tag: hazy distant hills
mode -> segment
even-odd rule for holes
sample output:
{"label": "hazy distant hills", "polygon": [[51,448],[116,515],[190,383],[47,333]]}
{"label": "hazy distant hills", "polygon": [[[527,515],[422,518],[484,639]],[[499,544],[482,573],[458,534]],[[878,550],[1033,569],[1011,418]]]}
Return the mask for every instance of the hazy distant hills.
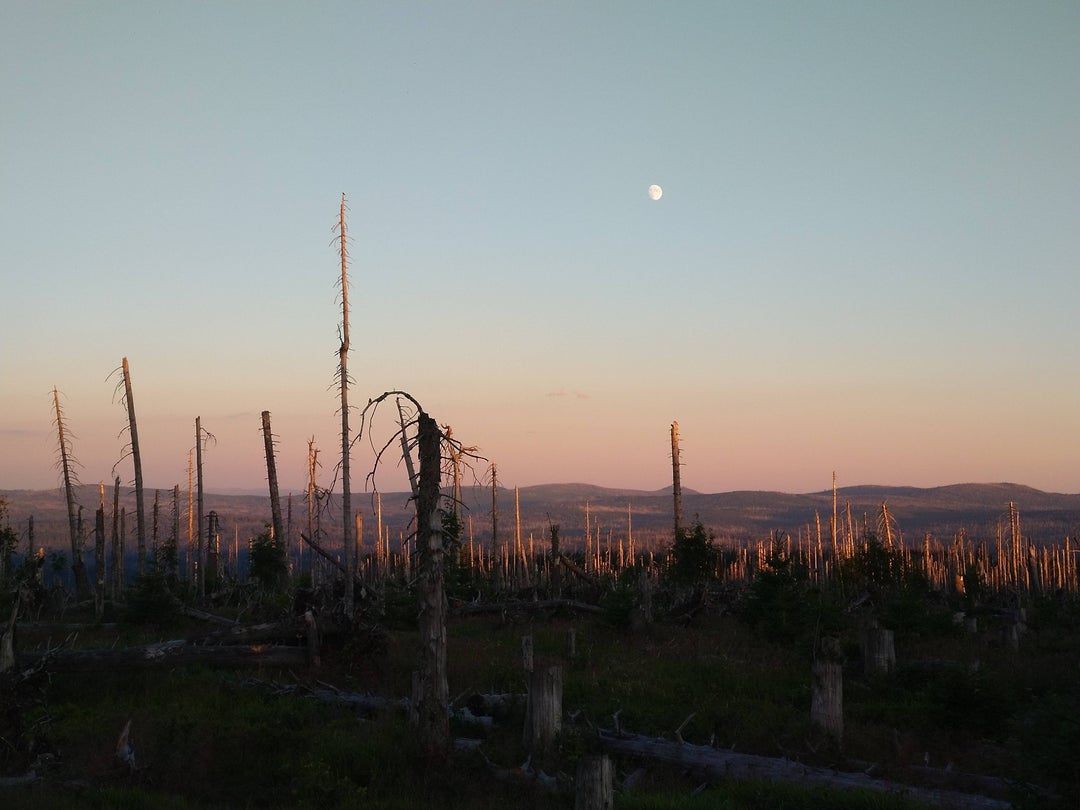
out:
{"label": "hazy distant hills", "polygon": [[[906,541],[920,541],[926,533],[945,541],[961,530],[976,539],[994,540],[999,529],[1007,536],[1009,502],[1019,510],[1023,534],[1039,544],[1057,543],[1080,534],[1080,494],[1048,493],[1018,484],[961,484],[930,488],[871,486],[844,487],[837,490],[837,509],[843,526],[849,511],[859,533],[864,523],[874,529],[884,501]],[[668,543],[673,525],[671,490],[649,491],[614,489],[575,483],[521,487],[516,494],[523,537],[546,543],[549,524],[558,523],[564,543],[571,545],[583,539],[586,523],[604,539],[625,537],[629,525],[639,542]],[[833,506],[832,490],[803,494],[751,491],[706,494],[683,489],[684,523],[697,517],[720,538],[758,540],[775,531],[794,535],[814,526],[817,514],[826,535]],[[65,548],[68,544],[66,509],[61,489],[33,491],[1,491],[12,527],[25,537],[29,517],[34,517],[35,546]],[[271,520],[268,496],[207,494],[203,511],[218,513],[222,542],[242,541],[262,531]],[[493,521],[492,491],[472,486],[462,491],[466,539],[471,531],[477,543],[490,541]],[[395,547],[413,516],[407,492],[382,494],[382,519]],[[499,489],[497,522],[500,537],[512,537],[515,529],[515,490]],[[353,493],[353,508],[362,512],[365,546],[374,536],[378,501],[372,493]],[[86,533],[91,533],[100,493],[96,485],[78,488]],[[158,527],[159,537],[165,538],[172,523],[172,490],[159,491]],[[135,533],[134,491],[123,487],[119,503],[126,511],[126,537],[133,548]],[[307,528],[306,495],[292,495],[292,536]],[[340,522],[340,497],[331,497],[324,518],[324,528],[333,538]],[[188,499],[186,490],[179,497],[181,537],[187,537]],[[146,491],[147,539],[152,536],[154,490]],[[111,514],[113,491],[106,490],[106,512]],[[282,495],[286,523],[289,499]]]}

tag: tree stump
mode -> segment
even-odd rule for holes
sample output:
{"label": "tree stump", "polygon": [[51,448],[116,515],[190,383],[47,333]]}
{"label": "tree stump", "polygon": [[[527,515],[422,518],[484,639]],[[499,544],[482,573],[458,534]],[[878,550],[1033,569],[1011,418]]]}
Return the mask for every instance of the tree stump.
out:
{"label": "tree stump", "polygon": [[836,661],[820,660],[814,662],[811,702],[811,717],[812,723],[827,732],[839,742],[843,735],[843,688],[842,665]]}
{"label": "tree stump", "polygon": [[614,805],[613,792],[613,779],[611,761],[607,755],[593,755],[580,758],[577,768],[575,783],[575,810],[613,810]]}
{"label": "tree stump", "polygon": [[894,631],[880,627],[875,623],[863,629],[862,640],[862,652],[864,671],[866,675],[886,674],[894,669],[896,664]]}
{"label": "tree stump", "polygon": [[562,668],[558,666],[550,666],[531,673],[529,677],[529,689],[524,738],[525,747],[532,755],[543,756],[550,752],[557,737],[561,730],[563,685]]}

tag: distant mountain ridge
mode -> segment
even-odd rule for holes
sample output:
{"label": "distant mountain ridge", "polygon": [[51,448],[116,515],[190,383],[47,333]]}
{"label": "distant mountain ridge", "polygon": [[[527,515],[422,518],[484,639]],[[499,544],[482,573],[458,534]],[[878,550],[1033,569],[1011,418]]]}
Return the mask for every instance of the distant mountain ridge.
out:
{"label": "distant mountain ridge", "polygon": [[[849,512],[859,534],[864,526],[874,530],[883,501],[905,541],[921,541],[926,534],[946,541],[962,530],[974,539],[994,541],[999,531],[1007,535],[1010,502],[1019,510],[1023,534],[1038,544],[1062,543],[1066,537],[1080,537],[1080,494],[1049,493],[1015,483],[966,483],[927,488],[907,486],[860,485],[837,488],[837,513],[843,527]],[[587,519],[593,535],[625,537],[629,527],[636,538],[662,545],[670,540],[673,524],[671,487],[655,491],[600,487],[582,482],[518,487],[517,498],[522,536],[546,543],[550,524],[559,524],[561,537],[571,546],[583,538]],[[795,536],[813,529],[820,518],[823,533],[827,533],[833,507],[832,490],[800,494],[747,490],[708,494],[683,488],[683,523],[698,519],[721,540],[760,540],[775,532]],[[36,546],[64,548],[68,545],[66,508],[61,490],[1,490],[12,527],[22,533],[33,515]],[[244,540],[263,531],[270,521],[269,496],[206,494],[204,512],[218,511],[223,541]],[[466,539],[469,532],[481,543],[491,541],[492,495],[490,488],[466,487],[462,493]],[[412,510],[408,492],[381,493],[382,519],[394,543],[409,533]],[[498,531],[501,539],[515,536],[515,489],[498,489]],[[353,507],[363,515],[365,543],[374,537],[378,501],[373,493],[353,492]],[[98,486],[82,486],[78,493],[87,534],[92,530],[99,493]],[[292,495],[292,536],[307,526],[306,496]],[[160,490],[159,536],[166,536],[172,515],[172,490]],[[122,488],[120,502],[126,511],[128,546],[134,545],[134,497],[131,488]],[[340,517],[340,497],[333,496],[323,521],[332,540]],[[187,492],[179,494],[181,537],[187,537]],[[154,490],[149,489],[146,498],[147,521],[150,525]],[[111,511],[113,491],[106,490],[106,509]],[[283,495],[283,510],[288,509],[288,499]]]}

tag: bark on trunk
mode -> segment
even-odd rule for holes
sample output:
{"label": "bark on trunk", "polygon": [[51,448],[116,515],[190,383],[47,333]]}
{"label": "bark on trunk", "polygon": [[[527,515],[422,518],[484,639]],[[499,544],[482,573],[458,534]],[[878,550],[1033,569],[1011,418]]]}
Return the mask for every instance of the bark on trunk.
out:
{"label": "bark on trunk", "polygon": [[531,673],[526,717],[525,740],[526,747],[534,757],[544,757],[551,753],[562,726],[562,701],[563,687],[562,668],[558,666],[550,666]]}
{"label": "bark on trunk", "polygon": [[341,424],[341,456],[343,532],[343,565],[345,572],[345,615],[351,621],[353,617],[354,607],[354,580],[352,574],[352,519],[350,477],[350,445],[349,406],[348,402],[349,380],[347,368],[348,355],[350,346],[347,263],[347,236],[345,220],[345,195],[342,193],[339,218],[342,317],[341,338],[339,349],[339,369]]}
{"label": "bark on trunk", "polygon": [[575,810],[613,810],[614,803],[612,762],[607,755],[589,755],[581,758],[578,763],[575,782]]}
{"label": "bark on trunk", "polygon": [[271,509],[272,524],[275,542],[284,545],[286,541],[282,519],[273,441],[269,410],[261,413],[264,442]]}
{"label": "bark on trunk", "polygon": [[833,661],[819,660],[813,663],[813,677],[811,701],[811,719],[813,723],[831,735],[838,741],[843,738],[843,691],[842,664]]}
{"label": "bark on trunk", "polygon": [[203,432],[201,426],[201,417],[197,416],[195,423],[196,486],[197,516],[196,554],[195,573],[197,580],[197,593],[201,596],[205,596],[205,563],[203,538],[204,534],[204,499],[202,454]]}
{"label": "bark on trunk", "polygon": [[894,631],[882,628],[875,624],[864,628],[862,636],[862,650],[864,669],[865,674],[870,675],[885,674],[892,671],[896,664]]}
{"label": "bark on trunk", "polygon": [[673,495],[674,529],[675,537],[677,540],[682,528],[682,499],[678,431],[678,421],[673,421],[671,425],[671,439]]}
{"label": "bark on trunk", "polygon": [[142,574],[145,570],[146,554],[146,542],[144,496],[143,478],[135,409],[133,398],[131,378],[128,361],[125,356],[122,360],[122,370],[129,424],[131,449],[134,468],[136,505],[137,561],[138,574]]}
{"label": "bark on trunk", "polygon": [[417,527],[416,544],[421,566],[418,586],[420,655],[419,694],[414,696],[422,748],[430,759],[441,761],[447,757],[450,749],[449,717],[449,695],[446,658],[447,652],[446,622],[447,610],[444,575],[445,553],[439,509],[441,470],[440,433],[435,421],[422,411],[418,415],[418,441],[420,461],[417,495]]}
{"label": "bark on trunk", "polygon": [[67,431],[59,399],[58,388],[53,389],[62,475],[64,484],[67,507],[72,564],[77,594],[80,601],[89,598],[90,593],[87,575],[82,553],[82,539],[78,529],[76,516],[77,508],[74,486],[77,482],[72,470],[72,461],[70,450],[70,437]]}

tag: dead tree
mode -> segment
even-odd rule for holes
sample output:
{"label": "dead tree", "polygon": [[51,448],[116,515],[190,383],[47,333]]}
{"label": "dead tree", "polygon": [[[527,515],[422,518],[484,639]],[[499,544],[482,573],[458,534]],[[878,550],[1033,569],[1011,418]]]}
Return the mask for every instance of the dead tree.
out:
{"label": "dead tree", "polygon": [[672,458],[673,492],[674,533],[675,539],[679,537],[682,527],[682,497],[680,471],[678,428],[677,421],[673,421],[671,425],[671,448]]}
{"label": "dead tree", "polygon": [[345,220],[346,200],[342,193],[338,227],[341,273],[340,281],[341,289],[342,321],[340,329],[339,363],[337,373],[340,390],[341,434],[342,455],[341,459],[343,530],[343,560],[345,572],[345,614],[351,620],[354,609],[354,585],[351,560],[353,543],[350,480],[350,452],[351,446],[348,403],[349,379],[347,367],[348,353],[350,348],[347,261],[347,234]]}
{"label": "dead tree", "polygon": [[203,516],[204,504],[202,450],[202,436],[201,417],[197,416],[195,422],[196,483],[197,523],[196,529],[195,558],[195,575],[197,579],[197,593],[201,596],[205,596],[205,575],[203,535]]}
{"label": "dead tree", "polygon": [[287,549],[283,526],[275,459],[273,438],[271,430],[270,411],[264,410],[261,415],[264,441],[272,520],[272,525],[275,543],[282,544],[282,547]]}
{"label": "dead tree", "polygon": [[95,516],[95,589],[94,594],[95,618],[99,621],[103,618],[104,610],[106,587],[105,522],[105,489],[104,482],[100,482],[100,504]]}
{"label": "dead tree", "polygon": [[[419,666],[413,677],[412,716],[418,727],[422,749],[431,761],[445,761],[450,751],[449,716],[449,691],[447,675],[447,636],[446,632],[447,602],[445,588],[445,558],[447,550],[443,530],[443,513],[440,508],[442,467],[442,441],[447,441],[458,454],[462,450],[441,433],[437,424],[408,393],[393,390],[371,400],[362,412],[362,420],[390,396],[407,398],[416,407],[416,417],[399,431],[415,425],[419,464],[416,480],[416,521],[415,546],[418,559],[418,582]],[[397,439],[397,433],[378,453],[375,462],[377,468],[383,454]],[[407,440],[401,447],[408,454],[410,445]],[[368,476],[373,482],[375,470]]]}
{"label": "dead tree", "polygon": [[114,480],[111,545],[109,590],[112,600],[118,600],[120,596],[122,563],[120,545],[120,514],[119,497],[120,479],[118,475]]}
{"label": "dead tree", "polygon": [[419,724],[421,743],[427,756],[435,761],[445,759],[449,751],[449,697],[446,654],[447,643],[446,630],[447,604],[445,589],[445,551],[439,505],[441,473],[441,435],[435,421],[421,410],[417,416],[417,439],[420,461],[416,503],[417,517],[416,550],[420,558],[420,574],[418,582],[420,655],[419,694],[414,694],[414,703]]}
{"label": "dead tree", "polygon": [[206,554],[208,547],[208,541],[204,545],[204,485],[202,452],[205,442],[216,441],[214,436],[203,428],[201,424],[201,417],[197,416],[195,422],[196,489],[197,515],[198,522],[196,535],[195,550],[196,555],[194,573],[197,579],[197,593],[201,596],[205,596],[206,590]]}
{"label": "dead tree", "polygon": [[498,540],[498,492],[496,463],[492,461],[491,466],[492,508],[491,516],[492,522],[492,550],[496,557],[495,563],[497,570],[496,581],[501,588],[507,585],[503,560],[504,556]]}
{"label": "dead tree", "polygon": [[127,409],[130,454],[133,461],[136,505],[137,570],[141,574],[145,570],[146,542],[144,496],[142,468],[135,410],[128,359],[124,356],[121,367],[121,379],[117,384],[117,389],[122,389],[121,401]]}
{"label": "dead tree", "polygon": [[74,487],[79,483],[77,475],[73,467],[77,462],[71,452],[71,435],[66,426],[57,388],[54,387],[55,422],[58,433],[59,461],[65,490],[73,571],[76,585],[76,591],[80,600],[89,598],[89,585],[82,553],[82,538],[76,520],[77,505]]}

